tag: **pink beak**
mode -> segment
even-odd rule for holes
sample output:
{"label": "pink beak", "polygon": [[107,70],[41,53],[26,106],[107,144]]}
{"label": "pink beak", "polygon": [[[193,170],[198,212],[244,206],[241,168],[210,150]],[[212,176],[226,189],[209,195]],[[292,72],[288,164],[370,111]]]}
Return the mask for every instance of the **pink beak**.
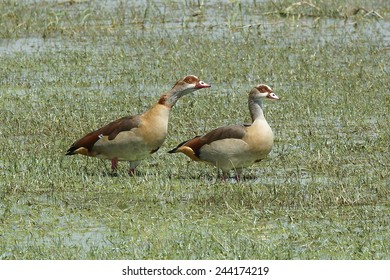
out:
{"label": "pink beak", "polygon": [[212,86],[202,81],[198,81],[200,82],[197,82],[196,87],[198,89],[211,87]]}

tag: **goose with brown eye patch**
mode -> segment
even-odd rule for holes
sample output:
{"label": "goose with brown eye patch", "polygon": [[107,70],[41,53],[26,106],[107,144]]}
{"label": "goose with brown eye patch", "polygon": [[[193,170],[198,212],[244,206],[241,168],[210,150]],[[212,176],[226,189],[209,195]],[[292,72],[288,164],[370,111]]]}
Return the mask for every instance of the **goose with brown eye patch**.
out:
{"label": "goose with brown eye patch", "polygon": [[218,128],[211,131],[202,136],[198,136],[183,142],[173,149],[168,152],[173,153],[179,152],[183,153],[195,161],[201,161],[213,165],[222,170],[222,178],[224,181],[230,170],[234,169],[236,172],[236,179],[239,181],[242,169],[262,160],[269,154],[273,146],[273,133],[264,116],[262,104],[262,100],[266,98],[269,99],[278,100],[279,98],[268,85],[259,84],[250,91],[248,99],[248,106],[252,121],[251,125],[230,125]]}
{"label": "goose with brown eye patch", "polygon": [[178,99],[197,90],[210,87],[210,85],[200,80],[197,76],[189,75],[176,82],[172,89],[162,95],[158,101],[149,110],[142,114],[124,117],[110,123],[97,130],[90,132],[80,139],[73,143],[66,153],[66,155],[73,155],[78,154],[111,160],[111,166],[114,173],[117,171],[118,161],[130,161],[129,175],[135,175],[135,168],[139,165],[141,161],[157,151],[164,142],[167,135],[169,115],[172,107],[174,106]]}

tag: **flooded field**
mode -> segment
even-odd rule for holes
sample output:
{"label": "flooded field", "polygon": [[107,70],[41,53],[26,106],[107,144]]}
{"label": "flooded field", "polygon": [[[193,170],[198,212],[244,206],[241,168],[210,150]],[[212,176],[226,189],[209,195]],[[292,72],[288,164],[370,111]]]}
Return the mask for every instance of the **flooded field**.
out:
{"label": "flooded field", "polygon": [[[389,188],[390,184],[389,127],[390,91],[389,66],[390,44],[390,17],[387,1],[193,1],[12,1],[0,2],[0,259],[390,259]],[[123,116],[144,112],[179,79],[188,74],[195,74],[213,87],[182,98],[171,111],[168,137],[159,151],[141,164],[135,177],[127,176],[128,163],[121,163],[118,177],[111,176],[109,161],[78,156],[68,157],[64,153],[74,141],[89,132]],[[275,134],[274,150],[266,160],[244,170],[244,180],[237,182],[233,177],[225,182],[218,180],[216,169],[166,152],[182,141],[223,125],[248,122],[247,93],[258,83],[268,83],[283,100],[279,102],[267,102],[265,108],[266,117]]]}

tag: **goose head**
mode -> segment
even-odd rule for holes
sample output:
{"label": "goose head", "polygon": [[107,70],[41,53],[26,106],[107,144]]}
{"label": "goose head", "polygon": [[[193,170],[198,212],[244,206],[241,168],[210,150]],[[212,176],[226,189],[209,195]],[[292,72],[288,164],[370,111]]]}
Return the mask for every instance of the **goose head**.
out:
{"label": "goose head", "polygon": [[176,103],[178,99],[185,95],[189,94],[197,90],[210,87],[212,86],[202,81],[196,76],[192,75],[188,75],[176,82],[172,89],[161,97],[158,103],[161,104],[168,106],[170,109]]}
{"label": "goose head", "polygon": [[202,81],[196,76],[192,75],[189,75],[176,82],[172,89],[175,92],[182,92],[181,96],[195,91],[204,88],[208,88],[212,86]]}
{"label": "goose head", "polygon": [[271,87],[267,85],[263,84],[259,84],[253,88],[250,93],[250,98],[254,100],[259,100],[263,98],[272,99],[272,100],[276,100],[280,99],[273,91]]}

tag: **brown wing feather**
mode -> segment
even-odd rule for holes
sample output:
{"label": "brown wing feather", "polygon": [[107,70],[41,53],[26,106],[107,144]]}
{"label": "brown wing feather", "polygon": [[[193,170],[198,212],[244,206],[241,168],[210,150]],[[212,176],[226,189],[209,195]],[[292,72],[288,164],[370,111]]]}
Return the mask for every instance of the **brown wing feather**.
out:
{"label": "brown wing feather", "polygon": [[204,138],[206,143],[204,144],[208,144],[215,141],[231,138],[235,139],[239,139],[243,138],[246,133],[246,128],[242,125],[231,125],[227,126],[221,127],[211,131],[203,136],[201,137]]}
{"label": "brown wing feather", "polygon": [[80,139],[73,143],[71,147],[67,150],[66,155],[72,155],[76,153],[75,151],[80,148],[84,148],[91,151],[95,143],[103,136],[108,136],[108,139],[111,140],[115,138],[120,132],[124,131],[128,131],[139,126],[140,122],[140,115],[136,115],[134,116],[124,117],[110,123],[103,127],[99,129],[89,133]]}
{"label": "brown wing feather", "polygon": [[197,136],[189,140],[185,141],[181,143],[175,148],[169,151],[169,153],[173,153],[177,151],[181,147],[185,146],[191,148],[197,157],[199,157],[200,150],[203,145],[209,144],[215,141],[226,139],[242,139],[246,133],[246,129],[244,125],[230,125],[215,129],[202,136]]}

